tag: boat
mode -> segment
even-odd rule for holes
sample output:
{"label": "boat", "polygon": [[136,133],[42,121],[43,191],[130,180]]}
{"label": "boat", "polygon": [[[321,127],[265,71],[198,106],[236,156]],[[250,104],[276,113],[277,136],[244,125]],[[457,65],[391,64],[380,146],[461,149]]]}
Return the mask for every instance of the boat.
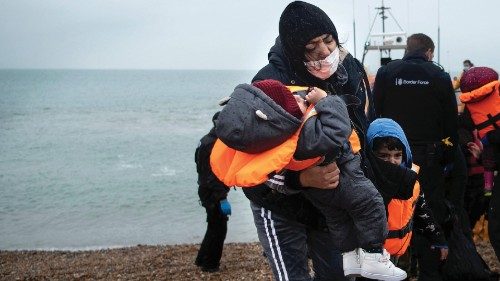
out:
{"label": "boat", "polygon": [[[392,60],[391,55],[391,50],[402,50],[406,49],[406,42],[407,34],[390,11],[391,8],[384,5],[384,1],[382,0],[382,6],[374,8],[379,11],[376,13],[371,25],[367,38],[364,44],[364,50],[362,60],[363,66],[367,53],[370,51],[380,51],[380,66],[385,65]],[[393,19],[400,30],[392,32],[387,32],[385,22],[389,18]],[[373,33],[373,28],[380,15],[382,26],[382,33]]]}

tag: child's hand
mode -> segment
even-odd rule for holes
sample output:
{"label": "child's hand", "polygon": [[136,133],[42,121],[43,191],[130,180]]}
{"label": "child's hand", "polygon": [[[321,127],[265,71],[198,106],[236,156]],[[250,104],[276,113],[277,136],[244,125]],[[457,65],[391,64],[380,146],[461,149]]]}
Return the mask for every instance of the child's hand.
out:
{"label": "child's hand", "polygon": [[433,245],[432,244],[431,249],[440,251],[440,260],[442,261],[447,259],[449,251],[448,246],[444,245]]}
{"label": "child's hand", "polygon": [[440,260],[442,261],[447,259],[449,251],[447,248],[443,248],[441,249],[440,250]]}
{"label": "child's hand", "polygon": [[473,138],[474,138],[473,142],[481,149],[482,152],[483,148],[483,143],[480,137],[477,129],[474,129],[472,133],[473,133]]}
{"label": "child's hand", "polygon": [[479,146],[474,142],[468,142],[467,145],[467,147],[470,153],[477,159],[479,159],[482,152],[482,148]]}
{"label": "child's hand", "polygon": [[306,100],[311,104],[315,104],[319,102],[321,99],[327,96],[327,93],[321,89],[316,87],[312,87],[312,88],[306,96]]}

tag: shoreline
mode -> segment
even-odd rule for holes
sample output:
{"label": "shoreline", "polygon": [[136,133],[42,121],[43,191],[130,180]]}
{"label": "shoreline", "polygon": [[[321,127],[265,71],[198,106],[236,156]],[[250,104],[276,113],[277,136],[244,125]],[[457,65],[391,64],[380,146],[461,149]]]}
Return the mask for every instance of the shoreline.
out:
{"label": "shoreline", "polygon": [[0,280],[139,280],[239,280],[243,279],[262,280],[272,280],[272,274],[265,258],[262,254],[262,248],[259,243],[229,243],[225,244],[219,272],[211,273],[202,272],[194,263],[200,244],[159,245],[140,245],[122,248],[80,251],[46,251],[28,250],[8,251],[0,250]]}
{"label": "shoreline", "polygon": [[[262,249],[258,241],[248,243],[229,243],[225,244],[219,272],[211,273],[203,272],[193,264],[200,244],[156,245],[140,245],[122,248],[80,251],[46,251],[28,250],[8,251],[0,250],[0,280],[142,280],[272,280],[272,274],[265,258],[262,254]],[[478,242],[476,246],[480,253],[492,270],[500,272],[500,263],[494,254],[490,242]]]}

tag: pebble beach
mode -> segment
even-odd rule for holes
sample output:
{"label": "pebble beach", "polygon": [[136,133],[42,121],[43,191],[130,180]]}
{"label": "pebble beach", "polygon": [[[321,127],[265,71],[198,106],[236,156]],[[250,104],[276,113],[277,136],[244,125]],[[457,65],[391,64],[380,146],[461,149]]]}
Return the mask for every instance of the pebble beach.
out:
{"label": "pebble beach", "polygon": [[[88,251],[0,251],[0,280],[273,280],[272,275],[259,243],[229,243],[225,245],[219,273],[205,273],[193,264],[199,248],[199,244],[192,244],[157,246],[138,245],[133,247]],[[488,242],[478,242],[476,247],[493,271],[500,271],[500,264]]]}

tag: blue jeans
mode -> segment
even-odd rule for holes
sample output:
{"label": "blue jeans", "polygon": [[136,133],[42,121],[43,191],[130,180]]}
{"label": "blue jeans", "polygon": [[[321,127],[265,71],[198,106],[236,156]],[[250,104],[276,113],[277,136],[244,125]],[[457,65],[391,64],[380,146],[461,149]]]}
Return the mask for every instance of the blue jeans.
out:
{"label": "blue jeans", "polygon": [[[329,233],[317,230],[313,230],[302,224],[279,215],[255,204],[251,202],[251,206],[258,235],[260,241],[273,272],[275,279],[281,281],[294,280],[306,281],[315,280],[350,280],[344,276],[342,265],[342,257],[341,252],[334,248]],[[314,277],[311,277],[308,264],[308,256],[312,261]]]}

